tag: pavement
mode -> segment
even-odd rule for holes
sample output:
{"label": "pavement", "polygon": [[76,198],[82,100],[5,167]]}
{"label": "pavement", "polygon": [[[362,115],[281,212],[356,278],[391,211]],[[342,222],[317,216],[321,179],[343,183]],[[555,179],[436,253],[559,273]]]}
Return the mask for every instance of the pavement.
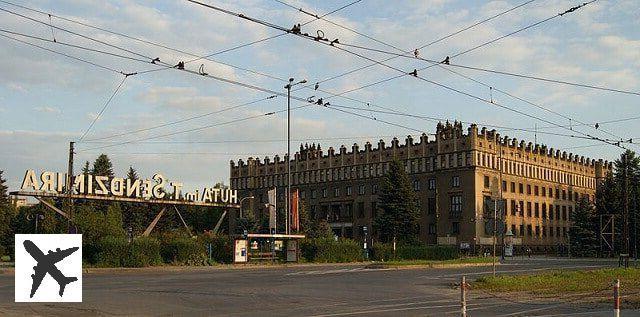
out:
{"label": "pavement", "polygon": [[[83,303],[14,303],[14,274],[0,274],[0,315],[6,316],[259,316],[460,316],[460,297],[459,280],[464,274],[469,282],[481,276],[492,274],[492,268],[485,266],[398,269],[381,267],[369,268],[364,264],[324,265],[272,267],[199,268],[123,270],[96,271],[83,274]],[[467,316],[612,316],[610,292],[603,292],[606,304],[577,303],[577,299],[533,299],[520,296],[491,294],[471,289],[467,298]],[[616,266],[617,262],[585,259],[541,258],[509,259],[497,267],[497,274],[521,274],[556,269],[593,269]],[[627,310],[623,308],[621,316],[640,316],[640,310]]]}

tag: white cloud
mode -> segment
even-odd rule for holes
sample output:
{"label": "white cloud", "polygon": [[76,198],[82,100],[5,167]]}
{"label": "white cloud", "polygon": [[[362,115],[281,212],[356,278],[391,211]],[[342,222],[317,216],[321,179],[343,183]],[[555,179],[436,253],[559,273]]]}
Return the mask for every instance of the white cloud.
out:
{"label": "white cloud", "polygon": [[61,114],[61,110],[59,108],[50,106],[40,106],[34,108],[35,111],[44,113]]}

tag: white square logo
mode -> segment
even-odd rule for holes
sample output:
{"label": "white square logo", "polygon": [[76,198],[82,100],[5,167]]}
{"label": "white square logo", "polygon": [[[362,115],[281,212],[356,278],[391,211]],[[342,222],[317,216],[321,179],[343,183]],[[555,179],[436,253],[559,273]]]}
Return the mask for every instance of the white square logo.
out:
{"label": "white square logo", "polygon": [[15,234],[15,302],[82,302],[82,234]]}

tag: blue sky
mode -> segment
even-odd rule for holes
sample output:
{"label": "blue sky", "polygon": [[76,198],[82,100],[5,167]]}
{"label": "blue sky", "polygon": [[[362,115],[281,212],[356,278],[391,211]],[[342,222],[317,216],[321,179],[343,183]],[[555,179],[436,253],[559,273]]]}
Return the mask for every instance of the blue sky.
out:
{"label": "blue sky", "polygon": [[[66,171],[68,143],[80,138],[124,76],[0,37],[0,165],[12,189],[16,189],[26,168]],[[637,1],[598,1],[578,10],[454,59],[454,63],[635,91],[640,87],[640,12]],[[76,167],[104,152],[113,159],[117,175],[125,173],[130,164],[148,178],[156,172],[185,182],[185,189],[228,180],[229,160],[287,152],[284,141],[264,142],[285,139],[286,116],[279,114],[152,140],[166,143],[133,142],[125,144],[79,142]],[[200,56],[273,35],[280,32],[183,1],[68,1],[21,1],[22,5],[193,53]],[[170,69],[129,77],[85,139],[89,140],[153,126],[264,98],[269,94]],[[326,18],[408,51],[526,1],[456,1],[452,0],[398,1],[364,0]],[[589,123],[639,116],[637,96],[541,82],[461,69],[454,70],[566,116],[549,113],[495,91],[490,95],[489,89],[434,66],[420,76],[497,102],[560,125],[569,125],[569,119]],[[346,94],[365,103],[333,97],[332,104],[367,108],[366,102],[406,113],[501,126],[533,129],[537,126],[540,132],[569,133],[561,128],[461,95],[409,76]],[[311,84],[371,62],[314,42],[288,35],[212,57],[218,61],[280,78],[307,79]],[[375,117],[413,128],[408,130],[320,107],[307,107],[293,111],[293,140],[329,138],[320,142],[324,149],[385,139],[436,130],[433,121],[379,114]],[[420,51],[420,57],[439,60],[576,6],[580,1],[536,0],[514,11]],[[286,106],[286,99],[279,97],[171,126],[112,138],[107,141],[127,142],[181,130],[185,130],[279,110]],[[273,0],[247,1],[204,1],[287,27],[312,19]],[[53,18],[54,25],[173,64],[190,59],[189,56]],[[615,159],[620,149],[593,141],[538,133],[537,142],[593,158]],[[284,92],[281,81],[205,60],[187,64],[187,68],[197,72],[201,64],[209,74]],[[338,93],[397,75],[396,71],[378,65],[320,85],[322,90]],[[74,49],[55,44],[20,38],[126,72],[158,68],[153,65]],[[302,28],[313,35],[320,28],[332,40],[392,51],[393,49],[320,20]],[[52,39],[52,28],[0,11],[0,28]],[[640,137],[637,120],[601,125],[600,129],[625,138]],[[290,1],[290,5],[321,14],[344,5],[350,1]],[[56,41],[125,54],[129,54],[55,29]],[[426,62],[398,57],[387,64],[408,71],[430,65]],[[48,17],[0,2],[1,7],[48,23]],[[534,132],[500,131],[504,135],[534,141]],[[299,97],[328,97],[324,92],[305,89],[293,93]],[[573,129],[605,138],[614,137],[590,127],[577,126]],[[357,51],[379,61],[389,55],[367,51]]]}

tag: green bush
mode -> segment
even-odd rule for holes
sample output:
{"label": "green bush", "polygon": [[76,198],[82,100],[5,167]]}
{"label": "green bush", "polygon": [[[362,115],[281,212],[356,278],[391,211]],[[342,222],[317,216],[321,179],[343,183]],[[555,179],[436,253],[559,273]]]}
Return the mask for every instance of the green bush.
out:
{"label": "green bush", "polygon": [[328,263],[335,262],[339,263],[344,262],[354,262],[363,261],[364,257],[363,250],[357,241],[347,239],[340,239],[336,242],[334,239],[322,238],[316,239],[307,239],[301,240],[300,246],[301,250],[301,254],[304,259],[309,262],[317,262]]}
{"label": "green bush", "polygon": [[205,234],[198,236],[198,240],[201,244],[204,249],[206,254],[209,243],[212,250],[211,254],[211,258],[213,262],[222,263],[231,263],[233,260],[233,241],[228,235],[222,235]]}
{"label": "green bush", "polygon": [[0,246],[0,259],[4,258],[6,251],[5,247],[1,245]]}
{"label": "green bush", "polygon": [[373,246],[372,253],[372,259],[379,261],[398,260],[450,260],[459,258],[459,250],[454,246],[441,246],[411,245],[401,245],[397,246],[395,255],[394,257],[392,244],[386,244],[378,243]]}
{"label": "green bush", "polygon": [[133,240],[133,242],[129,245],[128,254],[123,264],[127,267],[140,267],[153,266],[162,264],[162,260],[160,254],[160,243],[157,239],[149,237],[140,237]]}
{"label": "green bush", "polygon": [[161,251],[162,258],[166,263],[170,263],[182,265],[203,265],[207,263],[206,253],[203,245],[193,238],[173,235],[171,236],[167,236],[162,240]]}
{"label": "green bush", "polygon": [[111,236],[103,237],[96,248],[96,259],[95,263],[99,266],[104,267],[119,267],[123,266],[126,259],[128,257],[129,249],[128,241],[124,238]]}
{"label": "green bush", "polygon": [[126,239],[119,237],[108,236],[101,239],[98,248],[96,265],[103,267],[141,267],[157,265],[161,264],[160,251],[160,244],[157,239],[146,237],[140,237],[129,243]]}

